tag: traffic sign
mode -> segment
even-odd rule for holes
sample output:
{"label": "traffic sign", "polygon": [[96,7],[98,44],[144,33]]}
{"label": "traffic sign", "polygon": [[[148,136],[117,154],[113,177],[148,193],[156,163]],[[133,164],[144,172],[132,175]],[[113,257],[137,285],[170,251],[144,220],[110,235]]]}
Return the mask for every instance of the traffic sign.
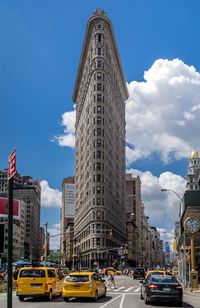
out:
{"label": "traffic sign", "polygon": [[8,160],[8,179],[12,178],[15,175],[16,171],[16,149],[14,149],[12,153],[9,155]]}

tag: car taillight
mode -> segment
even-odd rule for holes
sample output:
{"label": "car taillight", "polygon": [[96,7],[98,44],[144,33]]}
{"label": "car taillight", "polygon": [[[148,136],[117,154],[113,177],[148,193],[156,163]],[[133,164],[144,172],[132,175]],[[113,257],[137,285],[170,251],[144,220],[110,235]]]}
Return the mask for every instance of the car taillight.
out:
{"label": "car taillight", "polygon": [[48,290],[48,284],[45,284],[45,290]]}
{"label": "car taillight", "polygon": [[93,281],[91,280],[89,280],[89,285],[92,289],[93,285]]}
{"label": "car taillight", "polygon": [[148,287],[148,288],[153,289],[158,287],[158,286],[154,284],[150,284]]}
{"label": "car taillight", "polygon": [[182,287],[183,286],[180,285],[176,286],[176,289],[182,289]]}

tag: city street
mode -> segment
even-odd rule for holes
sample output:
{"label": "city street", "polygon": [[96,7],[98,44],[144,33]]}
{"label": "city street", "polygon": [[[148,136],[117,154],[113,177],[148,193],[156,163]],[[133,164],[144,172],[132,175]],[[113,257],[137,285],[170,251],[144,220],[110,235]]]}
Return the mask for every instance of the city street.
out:
{"label": "city street", "polygon": [[[113,308],[142,308],[147,307],[144,302],[145,301],[140,299],[140,284],[139,280],[134,280],[130,277],[118,276],[116,280],[117,289],[112,289],[108,288],[108,290],[106,298],[100,298],[97,303],[96,303],[89,299],[71,299],[68,303],[64,303],[61,297],[56,298],[50,303],[44,299],[28,299],[23,302],[19,302],[19,301],[15,294],[13,294],[13,308],[17,308],[19,306],[25,308],[48,308],[51,304],[51,307],[57,307],[63,308],[67,306],[67,308],[77,308],[75,307],[86,308],[93,307],[102,308],[106,307]],[[183,307],[199,308],[200,295],[194,295],[184,294],[184,302]],[[0,308],[7,308],[6,294],[0,294]],[[148,305],[150,307],[177,307],[172,304],[162,304],[158,304]]]}

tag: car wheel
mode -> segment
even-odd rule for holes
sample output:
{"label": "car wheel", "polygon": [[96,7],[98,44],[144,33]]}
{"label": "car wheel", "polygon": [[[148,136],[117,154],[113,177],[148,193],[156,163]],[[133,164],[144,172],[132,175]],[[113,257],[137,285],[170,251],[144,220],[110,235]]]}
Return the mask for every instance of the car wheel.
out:
{"label": "car wheel", "polygon": [[48,301],[51,301],[53,297],[52,294],[52,292],[51,289],[48,295]]}
{"label": "car wheel", "polygon": [[20,301],[24,301],[24,296],[18,296],[19,300]]}
{"label": "car wheel", "polygon": [[70,301],[69,300],[69,298],[67,297],[63,297],[63,300],[66,302]]}
{"label": "car wheel", "polygon": [[95,292],[94,301],[97,302],[98,298],[98,292],[97,291]]}

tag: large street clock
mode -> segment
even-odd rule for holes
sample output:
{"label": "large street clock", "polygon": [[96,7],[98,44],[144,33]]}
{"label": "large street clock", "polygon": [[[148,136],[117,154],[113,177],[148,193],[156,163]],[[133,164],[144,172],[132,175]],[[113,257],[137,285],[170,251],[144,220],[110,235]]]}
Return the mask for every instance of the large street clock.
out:
{"label": "large street clock", "polygon": [[185,220],[184,225],[184,226],[187,232],[192,233],[192,234],[197,232],[198,230],[199,232],[200,226],[200,222],[198,218],[194,217],[189,217]]}

